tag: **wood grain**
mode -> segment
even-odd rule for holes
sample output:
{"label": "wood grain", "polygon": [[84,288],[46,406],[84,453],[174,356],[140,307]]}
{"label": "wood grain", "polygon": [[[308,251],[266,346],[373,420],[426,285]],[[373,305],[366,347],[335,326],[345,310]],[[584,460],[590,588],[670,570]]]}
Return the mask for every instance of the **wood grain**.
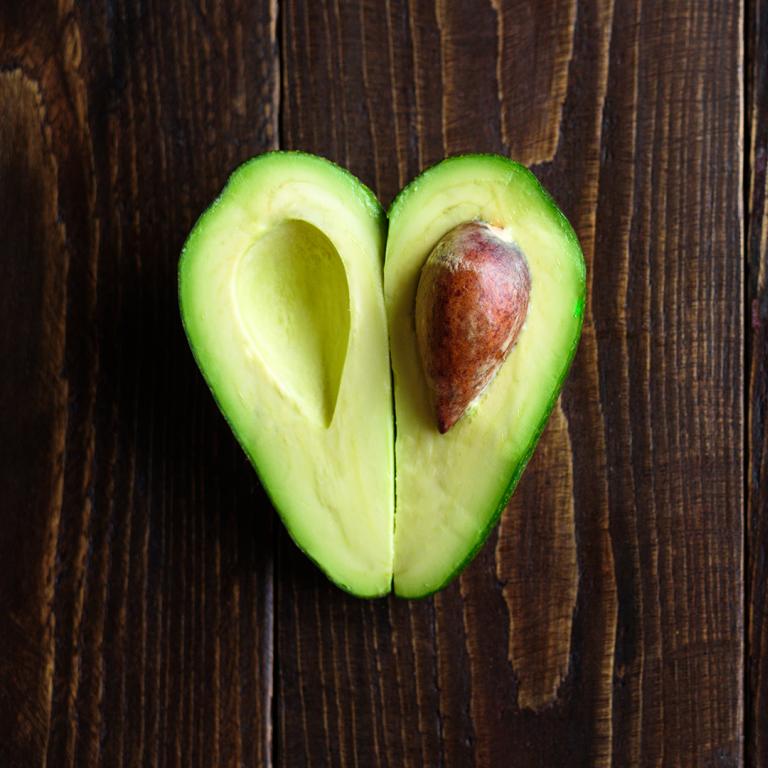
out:
{"label": "wood grain", "polygon": [[[17,515],[4,514],[5,524],[0,531],[0,556],[5,564],[17,560],[22,567],[7,573],[0,606],[0,633],[8,649],[0,660],[0,707],[7,715],[0,720],[0,745],[13,745],[16,752],[28,756],[31,764],[40,764],[45,756],[50,724],[54,652],[54,617],[52,613],[55,571],[55,545],[58,535],[63,486],[64,439],[67,425],[67,383],[61,374],[64,356],[66,296],[64,290],[69,260],[62,226],[57,221],[57,167],[51,151],[50,131],[45,131],[44,110],[38,85],[17,69],[0,74],[0,103],[13,106],[0,125],[0,178],[14,180],[14,187],[0,186],[0,225],[9,252],[25,256],[24,270],[4,258],[1,279],[8,292],[0,307],[1,340],[4,364],[19,372],[16,376],[2,376],[0,388],[4,403],[20,403],[29,397],[29,406],[16,413],[4,407],[1,418],[0,479],[4,510],[18,510]],[[20,209],[18,199],[30,203],[28,210]],[[27,537],[28,527],[37,533]],[[30,345],[27,334],[36,340]]]}
{"label": "wood grain", "polygon": [[556,701],[558,688],[568,673],[571,645],[572,623],[577,598],[578,576],[574,515],[572,448],[569,437],[567,421],[559,404],[555,408],[537,451],[529,464],[506,514],[502,517],[494,556],[498,580],[502,585],[510,623],[508,657],[518,681],[517,705],[521,709],[539,710]]}
{"label": "wood grain", "polygon": [[[409,176],[448,153],[468,151],[513,152],[532,163],[578,229],[588,262],[591,297],[582,344],[558,414],[498,532],[459,581],[429,601],[403,605],[393,599],[362,605],[338,593],[305,567],[285,541],[278,564],[278,765],[415,765],[520,765],[739,765],[742,753],[742,372],[741,246],[741,14],[730,2],[679,7],[653,2],[519,3],[329,2],[283,2],[283,143],[322,153],[350,167],[387,202]],[[558,506],[542,516],[542,504]]]}
{"label": "wood grain", "polygon": [[3,766],[160,765],[267,765],[271,758],[272,624],[272,517],[254,478],[199,378],[183,337],[176,304],[176,264],[186,231],[238,162],[276,144],[278,78],[275,9],[270,5],[108,2],[76,5],[64,1],[4,4],[0,13],[0,135],[3,299],[0,303],[3,410],[0,419],[0,498],[2,502],[0,617],[0,762]]}
{"label": "wood grain", "polygon": [[748,315],[747,351],[749,408],[747,432],[748,457],[747,472],[747,517],[746,603],[749,615],[747,627],[747,672],[746,763],[755,768],[768,764],[768,289],[768,1],[753,0],[748,4],[747,31],[747,85],[746,126],[749,175],[746,190],[747,311]]}
{"label": "wood grain", "polygon": [[[0,7],[0,416],[0,766],[445,766],[759,766],[768,763],[768,534],[768,322],[766,194],[768,190],[768,2],[739,2],[669,3],[658,0],[273,0],[228,2],[31,0]],[[186,232],[237,163],[276,145],[321,153],[352,169],[387,203],[407,180],[448,153],[498,151],[532,165],[578,230],[590,272],[583,341],[566,387],[536,455],[497,530],[462,577],[432,599],[359,601],[332,587],[287,539],[197,372],[183,336],[176,306],[176,263]]]}

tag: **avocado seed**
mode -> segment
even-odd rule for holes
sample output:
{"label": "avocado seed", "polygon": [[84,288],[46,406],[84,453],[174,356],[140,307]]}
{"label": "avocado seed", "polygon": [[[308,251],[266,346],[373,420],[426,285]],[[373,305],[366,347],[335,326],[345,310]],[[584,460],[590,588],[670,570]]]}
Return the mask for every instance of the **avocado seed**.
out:
{"label": "avocado seed", "polygon": [[480,221],[462,223],[448,232],[434,247],[422,268],[416,295],[415,314],[417,342],[440,433],[446,433],[479,397],[494,378],[517,339],[527,314],[531,285],[530,274],[525,256],[519,247],[507,238],[503,230]]}

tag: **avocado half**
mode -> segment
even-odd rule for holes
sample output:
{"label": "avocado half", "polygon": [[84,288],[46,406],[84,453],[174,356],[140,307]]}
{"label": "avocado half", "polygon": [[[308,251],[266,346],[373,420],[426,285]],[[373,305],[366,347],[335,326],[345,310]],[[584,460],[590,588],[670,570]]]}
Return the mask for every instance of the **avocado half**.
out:
{"label": "avocado half", "polygon": [[[493,155],[467,155],[447,159],[427,170],[402,190],[390,207],[384,276],[395,399],[396,508],[394,590],[402,597],[423,597],[443,587],[468,563],[484,541],[510,497],[532,453],[560,391],[577,346],[581,330],[585,297],[585,266],[578,240],[570,224],[530,171],[507,158]],[[436,243],[458,224],[476,219],[504,229],[524,253],[532,279],[527,318],[511,352],[475,407],[443,435],[438,431],[418,353],[414,319],[414,305],[420,270]]]}
{"label": "avocado half", "polygon": [[194,356],[215,398],[295,542],[341,587],[359,596],[379,596],[391,590],[393,564],[394,485],[391,377],[381,274],[387,220],[375,196],[352,175],[324,159],[302,153],[278,152],[262,155],[244,164],[232,175],[221,195],[197,222],[184,247],[179,266],[179,294],[182,319]]}
{"label": "avocado half", "polygon": [[[447,159],[421,174],[398,195],[386,216],[373,194],[352,175],[324,159],[303,153],[275,152],[255,158],[236,170],[219,198],[199,220],[185,244],[179,268],[180,311],[193,353],[215,398],[296,543],[343,589],[367,598],[391,591],[403,597],[423,597],[445,586],[471,559],[499,516],[532,453],[569,368],[580,335],[585,297],[585,266],[577,238],[563,215],[527,168],[497,155],[469,155]],[[413,307],[421,268],[437,242],[456,225],[476,219],[504,228],[525,254],[532,278],[528,316],[514,348],[475,406],[446,435],[438,432],[417,350]]]}

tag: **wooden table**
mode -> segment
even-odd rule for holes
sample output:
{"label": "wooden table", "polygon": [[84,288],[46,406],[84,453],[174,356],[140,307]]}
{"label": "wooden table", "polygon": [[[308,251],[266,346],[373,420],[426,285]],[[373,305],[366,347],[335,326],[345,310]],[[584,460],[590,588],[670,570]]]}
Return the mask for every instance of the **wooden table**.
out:
{"label": "wooden table", "polygon": [[[5,766],[496,766],[768,766],[768,324],[766,192],[768,153],[768,0],[580,0],[364,0],[237,0],[5,1],[0,12],[0,675],[0,765]],[[499,151],[531,165],[577,228],[588,264],[590,301],[574,369],[534,460],[499,527],[461,579],[431,600],[359,602],[332,587],[291,545],[193,365],[180,325],[176,300],[176,261],[187,231],[237,163],[275,146],[316,151],[352,169],[388,203],[406,180],[449,153]]]}

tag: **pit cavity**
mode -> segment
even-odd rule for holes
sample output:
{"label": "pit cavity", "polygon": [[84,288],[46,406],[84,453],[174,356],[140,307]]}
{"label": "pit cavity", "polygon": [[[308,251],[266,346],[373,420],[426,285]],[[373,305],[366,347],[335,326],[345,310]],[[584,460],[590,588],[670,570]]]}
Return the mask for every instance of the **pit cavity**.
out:
{"label": "pit cavity", "polygon": [[236,295],[240,317],[251,343],[272,375],[278,387],[293,400],[307,417],[327,428],[331,424],[335,410],[347,352],[350,330],[350,299],[346,271],[338,252],[326,235],[313,225],[303,220],[293,219],[281,222],[256,241],[241,258],[236,272]]}

